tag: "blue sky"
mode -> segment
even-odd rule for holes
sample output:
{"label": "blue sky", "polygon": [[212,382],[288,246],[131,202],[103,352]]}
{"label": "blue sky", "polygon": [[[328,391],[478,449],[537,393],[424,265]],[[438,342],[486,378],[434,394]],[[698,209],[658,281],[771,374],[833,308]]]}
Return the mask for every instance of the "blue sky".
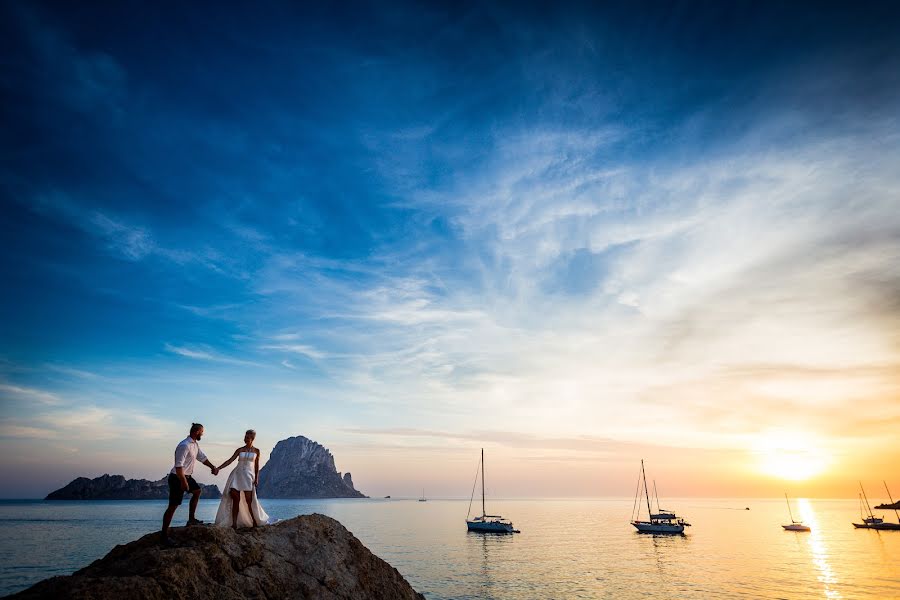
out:
{"label": "blue sky", "polygon": [[165,472],[172,448],[192,420],[207,424],[207,454],[226,456],[252,426],[266,451],[284,436],[302,434],[326,444],[368,494],[414,494],[424,485],[443,495],[463,495],[481,445],[498,462],[497,493],[587,495],[628,493],[634,464],[641,455],[673,467],[686,458],[699,461],[680,493],[772,492],[748,464],[782,452],[843,474],[816,482],[822,494],[840,494],[848,472],[868,463],[875,472],[900,452],[890,433],[900,422],[898,351],[900,250],[897,10],[888,3],[626,3],[610,5],[364,4],[310,9],[288,3],[226,10],[207,4],[168,10],[135,2],[74,6],[22,2],[2,6],[2,237],[0,318],[0,445],[12,460],[0,496],[39,496],[77,476],[110,472],[154,478]]}

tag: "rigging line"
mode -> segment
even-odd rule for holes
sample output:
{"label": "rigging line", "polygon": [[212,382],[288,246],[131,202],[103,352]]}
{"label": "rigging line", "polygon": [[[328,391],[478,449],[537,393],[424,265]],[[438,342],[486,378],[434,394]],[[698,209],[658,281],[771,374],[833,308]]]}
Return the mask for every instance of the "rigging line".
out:
{"label": "rigging line", "polygon": [[475,488],[476,488],[478,480],[478,474],[480,467],[480,462],[476,469],[475,479],[473,485],[472,494],[471,492],[469,507],[468,507],[466,519],[468,520],[470,515],[471,507],[473,501]]}
{"label": "rigging line", "polygon": [[640,481],[641,483],[640,475],[639,471],[638,484],[636,489],[635,498],[633,505],[632,516],[632,521],[637,521],[636,510],[640,488]]}

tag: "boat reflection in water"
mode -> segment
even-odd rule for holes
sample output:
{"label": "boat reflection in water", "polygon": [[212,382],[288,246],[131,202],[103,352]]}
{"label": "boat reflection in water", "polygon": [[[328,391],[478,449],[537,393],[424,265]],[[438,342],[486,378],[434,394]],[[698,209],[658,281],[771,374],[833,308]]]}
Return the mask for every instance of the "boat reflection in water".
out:
{"label": "boat reflection in water", "polygon": [[[631,523],[639,533],[666,534],[683,534],[684,528],[691,525],[682,518],[677,517],[675,513],[661,509],[659,505],[659,497],[655,490],[657,506],[657,513],[652,513],[643,460],[641,460],[641,475],[636,493]],[[640,512],[638,500],[642,486],[645,493],[649,518],[649,521],[639,520]]]}

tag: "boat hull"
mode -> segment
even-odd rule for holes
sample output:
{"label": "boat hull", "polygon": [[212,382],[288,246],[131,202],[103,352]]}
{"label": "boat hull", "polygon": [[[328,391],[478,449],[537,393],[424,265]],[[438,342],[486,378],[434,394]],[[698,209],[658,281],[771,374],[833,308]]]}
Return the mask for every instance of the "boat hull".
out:
{"label": "boat hull", "polygon": [[511,523],[492,521],[466,521],[468,531],[480,533],[497,533],[501,534],[514,533],[518,533],[518,531],[514,529]]}
{"label": "boat hull", "polygon": [[664,534],[683,534],[685,525],[681,524],[673,524],[655,523],[638,521],[634,521],[630,523],[636,528],[639,533]]}
{"label": "boat hull", "polygon": [[782,525],[783,529],[788,531],[809,532],[811,531],[810,527],[802,525],[794,524],[790,525]]}
{"label": "boat hull", "polygon": [[881,530],[885,530],[900,531],[900,524],[890,523],[864,524],[853,523],[854,528],[866,529]]}

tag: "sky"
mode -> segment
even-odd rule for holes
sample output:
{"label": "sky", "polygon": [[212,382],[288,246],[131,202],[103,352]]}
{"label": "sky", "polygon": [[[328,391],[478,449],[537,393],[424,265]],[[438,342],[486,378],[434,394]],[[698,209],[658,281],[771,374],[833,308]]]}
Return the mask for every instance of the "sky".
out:
{"label": "sky", "polygon": [[[301,434],[324,444],[362,492],[375,496],[469,497],[481,447],[485,449],[488,493],[495,497],[630,497],[643,458],[662,496],[748,496],[856,497],[859,479],[880,500],[883,479],[900,492],[900,45],[896,2],[466,3],[265,3],[258,5],[3,2],[0,6],[0,450],[0,497],[41,497],[78,476],[163,477],[192,421],[206,425],[202,446],[216,465],[226,460],[252,427],[265,459],[278,440]],[[223,484],[203,467],[198,480]]]}

